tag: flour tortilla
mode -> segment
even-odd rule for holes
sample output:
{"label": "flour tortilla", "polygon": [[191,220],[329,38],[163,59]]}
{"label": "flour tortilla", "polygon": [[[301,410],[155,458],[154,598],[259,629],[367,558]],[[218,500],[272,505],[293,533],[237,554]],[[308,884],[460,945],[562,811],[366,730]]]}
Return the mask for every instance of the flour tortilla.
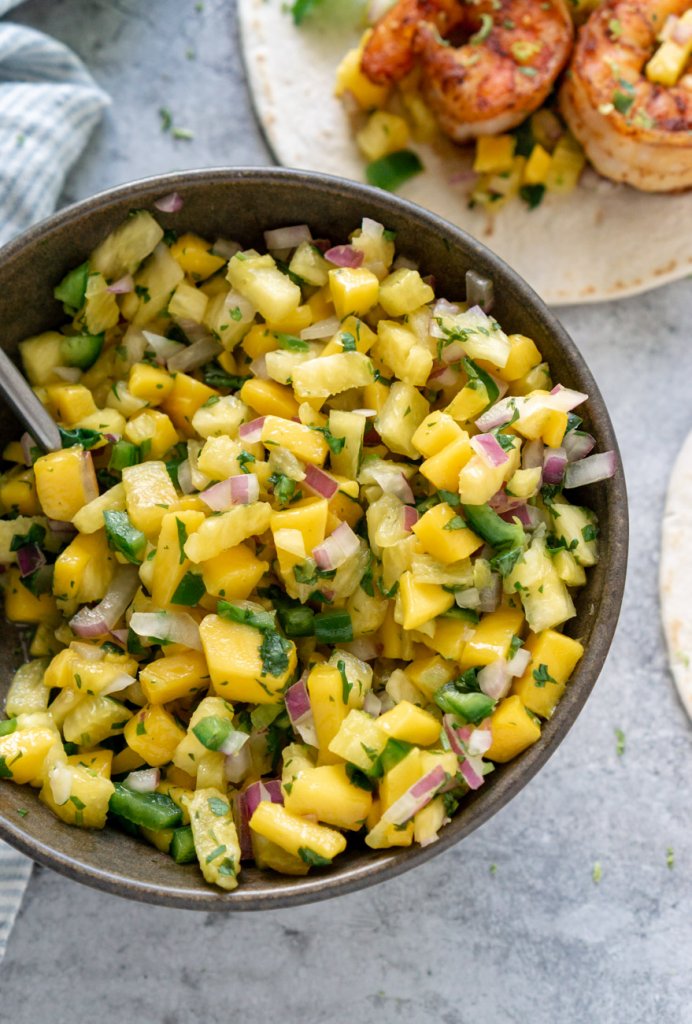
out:
{"label": "flour tortilla", "polygon": [[692,455],[692,434],[691,432],[678,456],[671,475],[662,529],[662,549],[660,571],[660,582],[662,619],[668,647],[670,667],[681,699],[689,715],[692,719]]}
{"label": "flour tortilla", "polygon": [[[522,275],[549,304],[560,305],[613,299],[643,291],[692,273],[692,230],[692,193],[661,195],[646,194],[605,180],[589,169],[575,191],[567,196],[547,195],[537,209],[530,211],[517,199],[492,216],[481,210],[468,210],[464,184],[450,184],[450,179],[471,167],[470,151],[442,142],[438,148],[416,146],[426,170],[401,188],[399,194],[446,218],[486,244]],[[276,159],[284,165],[364,181],[364,162],[357,149],[343,104],[333,96],[336,69],[345,52],[357,43],[361,30],[355,25],[354,6],[349,0],[333,0],[297,28],[286,11],[286,0],[239,0],[239,13],[246,64],[256,109]]]}

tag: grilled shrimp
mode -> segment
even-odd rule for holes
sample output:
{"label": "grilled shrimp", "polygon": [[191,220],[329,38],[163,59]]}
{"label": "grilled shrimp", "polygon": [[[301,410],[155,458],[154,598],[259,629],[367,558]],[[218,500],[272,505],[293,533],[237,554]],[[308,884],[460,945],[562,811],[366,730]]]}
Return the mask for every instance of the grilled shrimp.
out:
{"label": "grilled shrimp", "polygon": [[609,0],[594,13],[580,30],[571,65],[560,92],[560,107],[571,131],[582,145],[593,166],[603,175],[645,191],[660,192],[692,187],[692,75],[684,73],[676,85],[668,87],[649,81],[645,75],[645,65],[654,53],[657,35],[670,15],[680,15],[690,8],[690,0]]}
{"label": "grilled shrimp", "polygon": [[542,104],[569,58],[573,36],[572,21],[563,0],[476,0],[472,4],[458,0],[400,0],[379,21],[365,46],[361,69],[376,84],[390,84],[404,78],[416,65],[420,66],[422,91],[442,130],[456,142],[462,143],[480,135],[500,133],[517,125]]}

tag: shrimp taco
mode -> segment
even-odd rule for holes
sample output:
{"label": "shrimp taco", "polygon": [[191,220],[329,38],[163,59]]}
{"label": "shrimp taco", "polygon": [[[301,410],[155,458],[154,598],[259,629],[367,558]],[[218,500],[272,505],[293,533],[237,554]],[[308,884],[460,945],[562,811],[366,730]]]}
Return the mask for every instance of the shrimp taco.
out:
{"label": "shrimp taco", "polygon": [[344,176],[394,190],[464,228],[504,258],[551,304],[587,302],[629,295],[686,275],[692,270],[692,235],[679,229],[692,215],[692,0],[609,0],[592,13],[593,0],[572,3],[587,23],[576,31],[564,0],[397,0],[296,0],[292,12],[284,0],[240,0],[239,7],[247,68],[257,110],[270,145],[282,164]]}

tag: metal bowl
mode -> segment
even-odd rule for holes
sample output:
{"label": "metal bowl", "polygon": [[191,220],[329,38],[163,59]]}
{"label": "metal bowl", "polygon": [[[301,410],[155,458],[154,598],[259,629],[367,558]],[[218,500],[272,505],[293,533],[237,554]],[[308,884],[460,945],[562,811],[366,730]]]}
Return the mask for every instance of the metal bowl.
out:
{"label": "metal bowl", "polygon": [[[0,318],[3,346],[13,355],[21,338],[59,325],[63,314],[52,293],[53,286],[134,209],[153,209],[154,200],[176,190],[184,198],[184,207],[173,215],[153,211],[164,227],[235,238],[247,246],[262,244],[262,230],[306,221],[316,237],[344,239],[367,215],[397,232],[397,249],[418,262],[437,281],[440,295],[463,296],[465,271],[472,268],[494,279],[496,299],[494,314],[505,329],[532,337],[551,366],[556,379],[589,395],[584,415],[586,428],[595,436],[599,450],[618,449],[608,411],[586,363],[565,330],[528,285],[486,247],[461,230],[412,203],[350,181],[298,171],[253,168],[203,170],[156,177],[115,188],[66,209],[24,234],[0,251]],[[353,843],[332,867],[296,878],[244,867],[240,887],[230,895],[206,885],[196,865],[180,866],[148,845],[114,830],[92,832],[64,825],[38,799],[35,790],[0,784],[0,836],[32,858],[77,880],[114,894],[163,905],[217,911],[264,909],[311,902],[368,886],[409,870],[459,842],[500,809],[532,779],[570,729],[594,685],[609,650],[617,622],[625,580],[628,530],[627,497],[621,470],[614,479],[586,488],[577,496],[598,513],[602,558],[576,599],[578,614],[565,631],[582,639],[587,649],[552,719],[544,724],[541,740],[509,764],[497,768],[481,789],[469,795],[434,845],[377,852]],[[0,699],[20,659],[17,629],[7,624],[0,649]],[[3,443],[19,434],[18,423],[4,410],[0,427]],[[16,812],[24,805],[30,809],[25,817]]]}

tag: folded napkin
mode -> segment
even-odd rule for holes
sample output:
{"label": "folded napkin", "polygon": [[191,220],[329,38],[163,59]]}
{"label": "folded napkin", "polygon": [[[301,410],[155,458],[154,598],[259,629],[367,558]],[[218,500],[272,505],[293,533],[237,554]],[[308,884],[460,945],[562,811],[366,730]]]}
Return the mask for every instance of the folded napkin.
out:
{"label": "folded napkin", "polygon": [[[108,100],[77,57],[62,44],[30,28],[0,21],[0,246],[30,225],[51,213],[57,201],[67,172],[81,153]],[[30,875],[32,862],[0,841],[0,960],[4,954],[8,938]],[[0,17],[17,4],[22,0],[0,0]]]}

